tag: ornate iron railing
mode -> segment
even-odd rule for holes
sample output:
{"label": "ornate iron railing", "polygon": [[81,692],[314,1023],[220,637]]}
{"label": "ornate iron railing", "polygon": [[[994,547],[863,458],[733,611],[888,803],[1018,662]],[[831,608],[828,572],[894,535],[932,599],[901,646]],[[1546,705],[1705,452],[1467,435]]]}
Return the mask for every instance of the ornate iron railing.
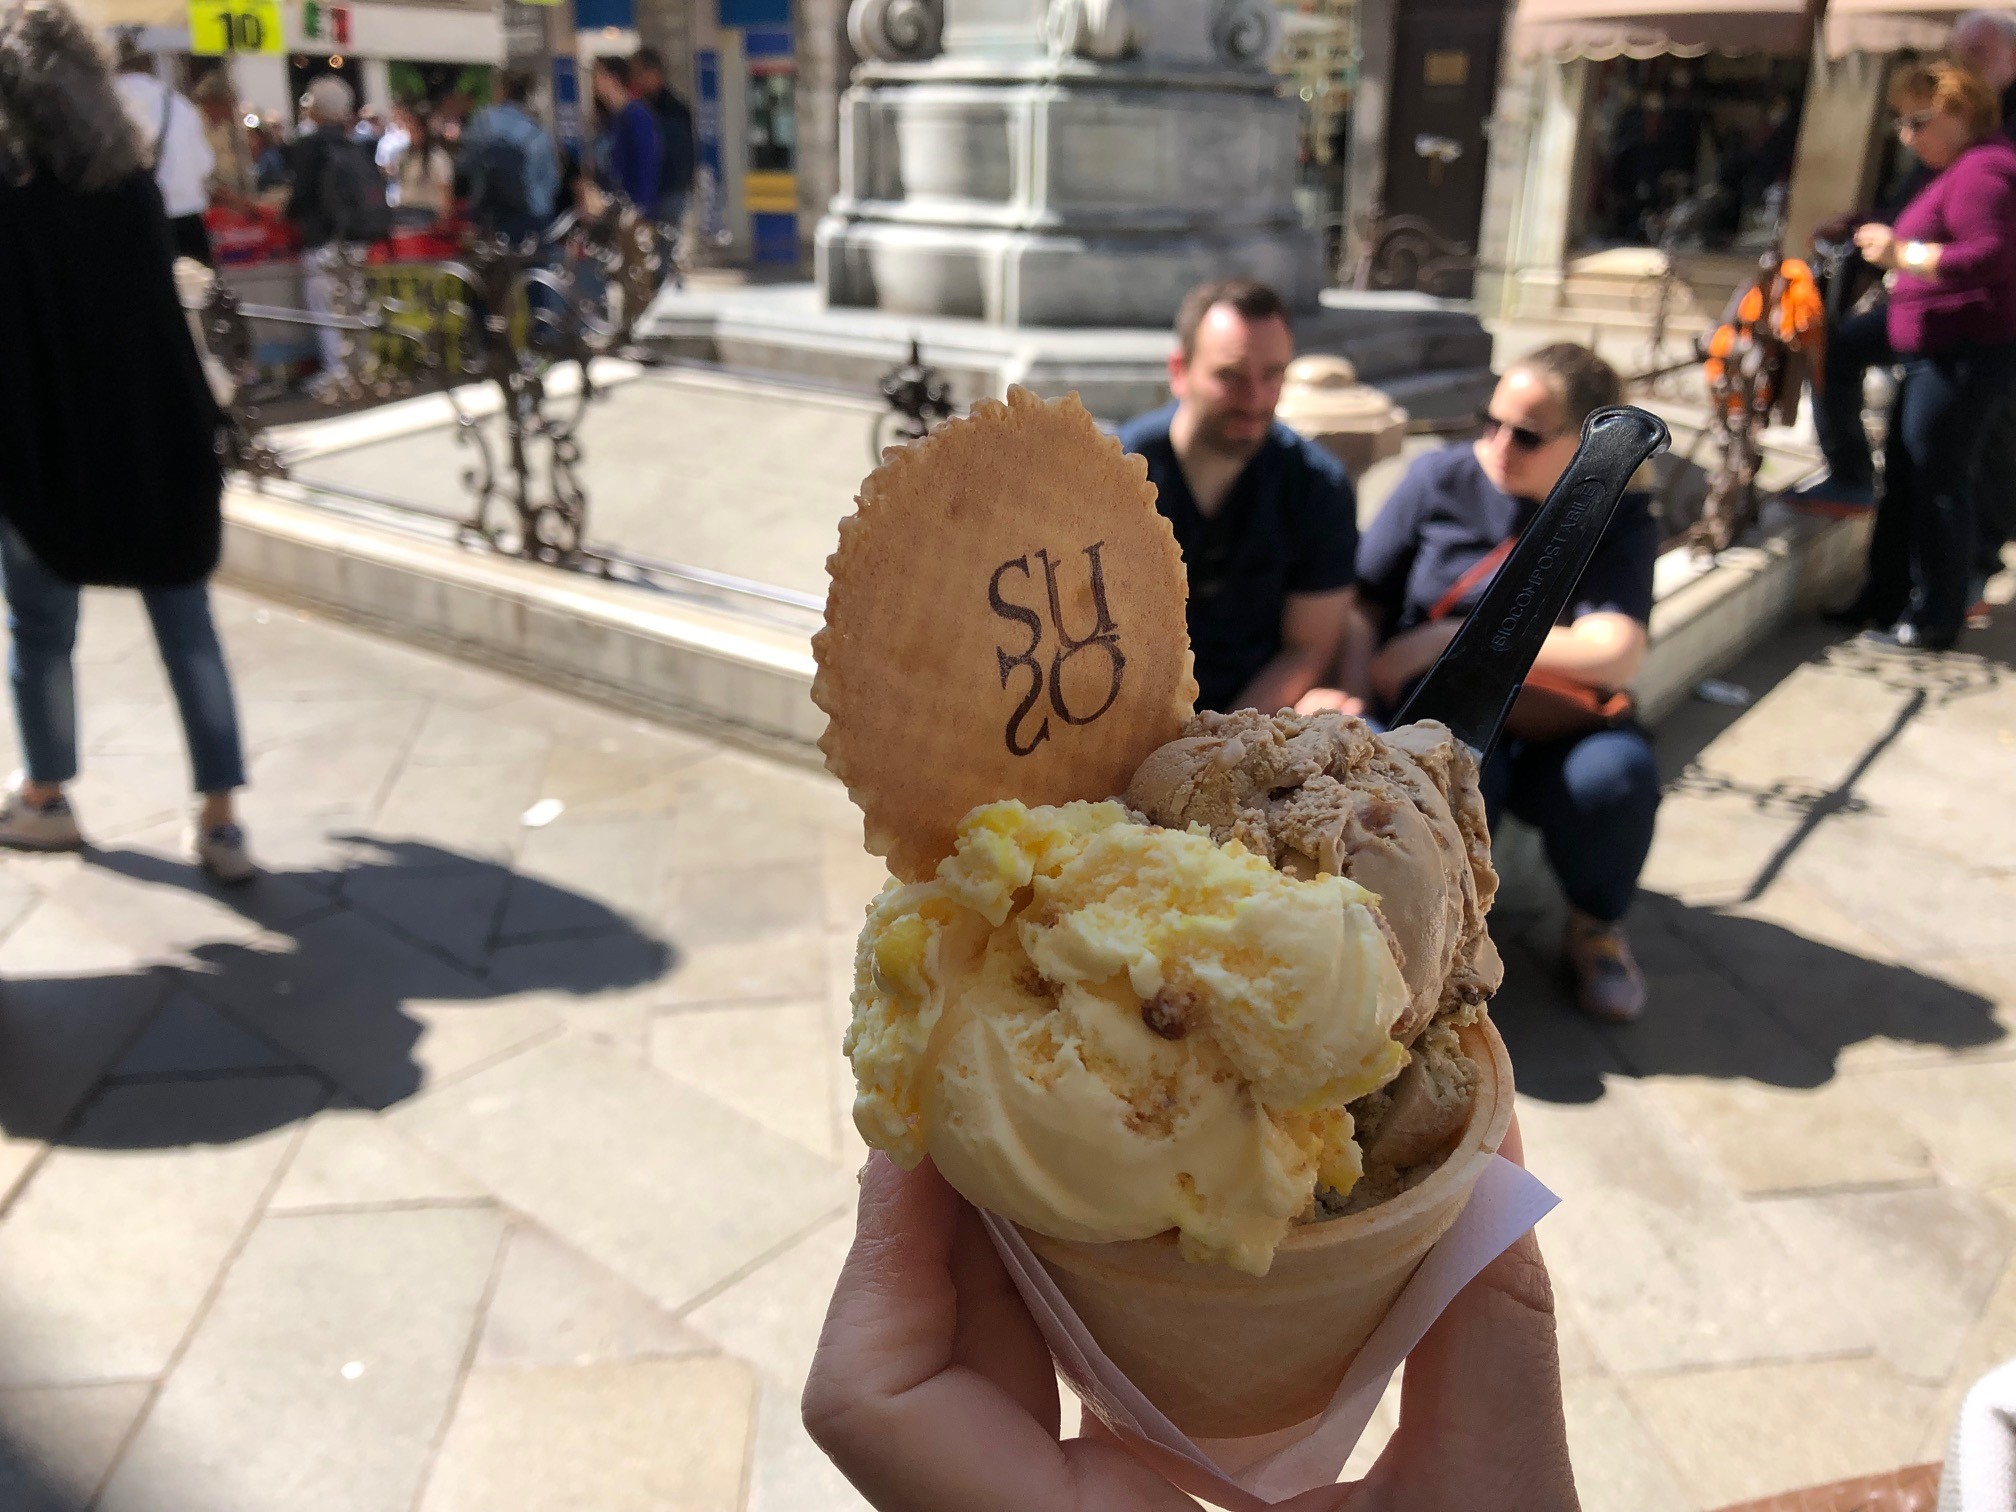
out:
{"label": "ornate iron railing", "polygon": [[[286,461],[261,435],[267,421],[254,397],[258,377],[252,320],[338,331],[340,356],[317,381],[312,397],[330,407],[440,391],[454,410],[457,440],[476,454],[462,476],[473,502],[459,529],[463,538],[509,554],[557,564],[575,565],[583,551],[589,497],[579,478],[581,418],[598,393],[592,361],[623,349],[675,261],[658,228],[625,203],[614,201],[593,220],[565,215],[541,238],[478,237],[460,259],[436,265],[423,297],[403,300],[369,292],[363,261],[350,249],[331,247],[316,254],[328,294],[326,312],[247,303],[219,279],[197,312],[206,347],[231,381],[222,443],[227,465],[260,477],[285,477]],[[465,402],[465,385],[488,381],[498,390],[497,427]],[[579,381],[556,385],[556,371],[575,367]]]}

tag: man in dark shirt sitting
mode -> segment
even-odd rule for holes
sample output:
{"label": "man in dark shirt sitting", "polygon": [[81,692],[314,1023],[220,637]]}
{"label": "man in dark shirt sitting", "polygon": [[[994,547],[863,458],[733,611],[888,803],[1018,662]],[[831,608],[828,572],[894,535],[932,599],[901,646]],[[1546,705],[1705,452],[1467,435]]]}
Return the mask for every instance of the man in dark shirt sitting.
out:
{"label": "man in dark shirt sitting", "polygon": [[[1614,371],[1585,348],[1563,344],[1536,350],[1506,371],[1484,412],[1482,438],[1419,457],[1367,530],[1358,555],[1359,593],[1385,639],[1371,664],[1371,682],[1382,708],[1390,712],[1437,659],[1576,453],[1582,423],[1594,409],[1618,403],[1622,385]],[[1632,718],[1576,726],[1573,714],[1538,721],[1523,701],[1484,768],[1483,789],[1494,822],[1506,808],[1541,830],[1549,860],[1572,906],[1565,950],[1583,1012],[1612,1023],[1633,1020],[1643,1008],[1644,985],[1621,928],[1651,843],[1660,793],[1656,761],[1647,736]],[[1627,494],[1534,667],[1549,682],[1609,695],[1628,686],[1645,657],[1659,531],[1644,494]]]}
{"label": "man in dark shirt sitting", "polygon": [[1341,462],[1272,418],[1295,347],[1287,307],[1274,291],[1248,279],[1229,279],[1193,288],[1179,310],[1169,372],[1175,403],[1129,422],[1119,433],[1127,449],[1142,455],[1184,556],[1189,580],[1188,621],[1202,708],[1360,712],[1369,637],[1347,633],[1357,621],[1353,588],[1357,534],[1353,485]]}

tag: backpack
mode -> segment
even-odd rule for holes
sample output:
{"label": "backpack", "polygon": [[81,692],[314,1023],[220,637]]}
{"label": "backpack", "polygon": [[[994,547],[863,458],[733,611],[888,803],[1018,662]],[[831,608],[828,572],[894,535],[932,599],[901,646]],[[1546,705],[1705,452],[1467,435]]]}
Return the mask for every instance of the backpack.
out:
{"label": "backpack", "polygon": [[389,236],[393,223],[386,195],[386,184],[369,147],[345,137],[330,140],[322,176],[322,195],[334,240],[345,242],[375,242]]}
{"label": "backpack", "polygon": [[659,131],[661,147],[660,200],[676,195],[685,195],[691,190],[695,176],[696,162],[694,125],[690,109],[675,95],[668,90],[662,92],[654,112]]}
{"label": "backpack", "polygon": [[530,210],[526,185],[529,163],[525,147],[493,130],[465,153],[466,169],[470,190],[470,211],[472,219],[484,224],[494,223],[501,217],[524,217]]}

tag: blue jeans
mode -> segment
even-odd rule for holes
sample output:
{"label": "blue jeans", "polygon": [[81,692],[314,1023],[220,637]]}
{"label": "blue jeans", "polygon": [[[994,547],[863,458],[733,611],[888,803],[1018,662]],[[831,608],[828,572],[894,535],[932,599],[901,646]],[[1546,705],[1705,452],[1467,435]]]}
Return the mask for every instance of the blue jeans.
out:
{"label": "blue jeans", "polygon": [[1863,604],[1877,619],[1908,621],[1935,641],[1958,635],[1963,625],[1973,575],[1981,552],[1975,496],[1978,459],[2016,377],[2016,344],[1962,348],[1933,355],[1904,355],[1901,382],[1891,410],[1883,487],[1871,536]]}
{"label": "blue jeans", "polygon": [[1628,910],[1651,845],[1660,792],[1656,759],[1646,733],[1632,724],[1574,738],[1540,743],[1503,739],[1483,766],[1481,787],[1494,828],[1506,809],[1541,830],[1548,859],[1572,906],[1605,924],[1619,921]]}
{"label": "blue jeans", "polygon": [[[52,574],[11,525],[0,525],[0,561],[12,640],[10,667],[13,701],[29,780],[56,785],[76,777],[78,769],[76,700],[72,662],[80,605],[80,588]],[[230,678],[210,613],[206,582],[141,592],[185,730],[197,792],[225,793],[245,785],[241,744]]]}

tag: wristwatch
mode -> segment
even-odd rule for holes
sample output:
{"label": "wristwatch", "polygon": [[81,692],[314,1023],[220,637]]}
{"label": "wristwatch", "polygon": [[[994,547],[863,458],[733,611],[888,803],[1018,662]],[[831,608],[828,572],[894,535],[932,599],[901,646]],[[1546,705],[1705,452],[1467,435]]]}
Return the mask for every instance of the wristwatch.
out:
{"label": "wristwatch", "polygon": [[1914,240],[1904,242],[1900,250],[1900,266],[1909,271],[1921,274],[1927,270],[1931,260],[1931,249],[1926,243]]}

